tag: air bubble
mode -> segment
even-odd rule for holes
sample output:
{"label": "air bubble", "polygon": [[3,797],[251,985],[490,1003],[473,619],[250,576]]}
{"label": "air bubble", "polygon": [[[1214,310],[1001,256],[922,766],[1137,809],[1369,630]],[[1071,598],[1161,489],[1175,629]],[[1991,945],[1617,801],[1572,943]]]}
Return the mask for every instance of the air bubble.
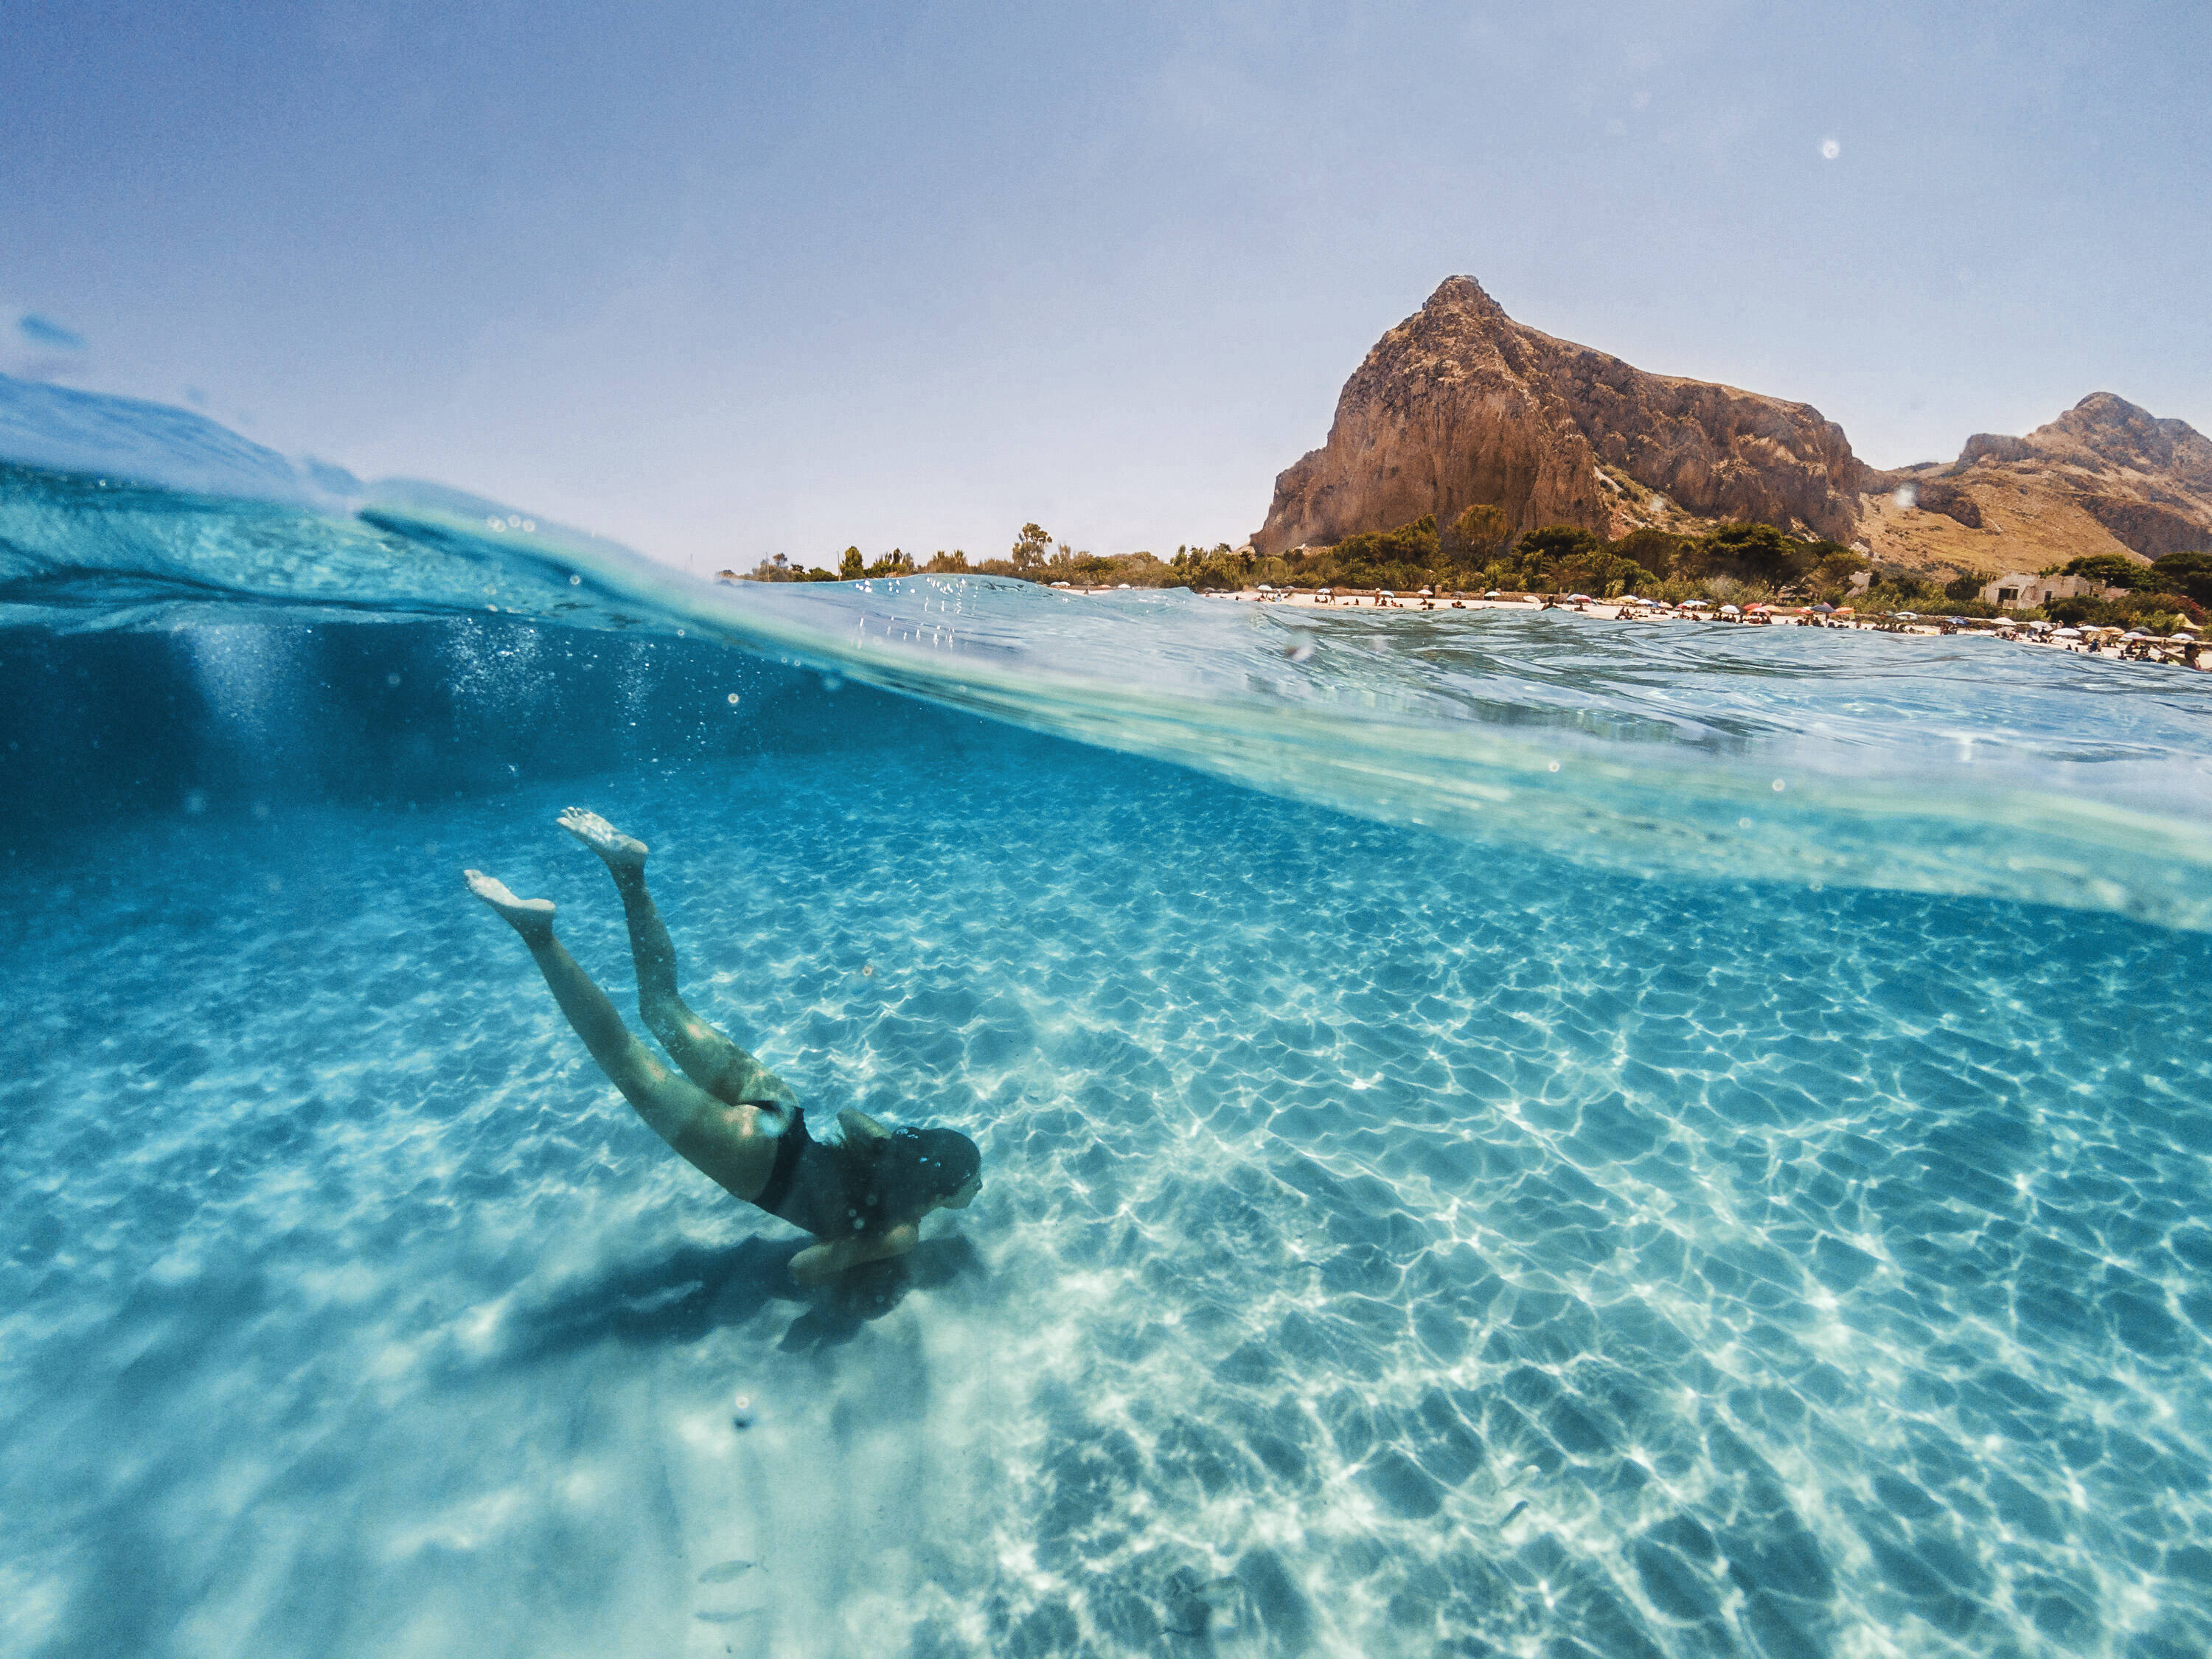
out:
{"label": "air bubble", "polygon": [[740,701],[740,695],[732,691],[727,695],[726,702],[732,706],[737,706]]}
{"label": "air bubble", "polygon": [[574,586],[580,586],[581,580],[580,575],[573,574],[568,577],[569,585]]}
{"label": "air bubble", "polygon": [[1548,771],[1555,774],[1560,771],[1561,764],[1559,761],[1553,760],[1548,763]]}
{"label": "air bubble", "polygon": [[1777,779],[1772,781],[1771,787],[1775,793],[1783,793],[1786,787],[1785,780]]}

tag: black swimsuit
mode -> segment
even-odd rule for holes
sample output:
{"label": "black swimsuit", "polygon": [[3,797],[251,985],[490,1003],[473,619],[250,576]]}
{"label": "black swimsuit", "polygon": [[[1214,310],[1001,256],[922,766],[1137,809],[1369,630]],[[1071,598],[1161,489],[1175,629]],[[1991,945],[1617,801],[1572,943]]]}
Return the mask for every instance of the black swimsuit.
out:
{"label": "black swimsuit", "polygon": [[752,1201],[759,1207],[817,1237],[828,1239],[843,1236],[854,1231],[853,1205],[846,1191],[842,1162],[833,1150],[813,1140],[805,1127],[803,1109],[793,1107],[787,1125],[778,1137],[778,1150],[767,1182]]}

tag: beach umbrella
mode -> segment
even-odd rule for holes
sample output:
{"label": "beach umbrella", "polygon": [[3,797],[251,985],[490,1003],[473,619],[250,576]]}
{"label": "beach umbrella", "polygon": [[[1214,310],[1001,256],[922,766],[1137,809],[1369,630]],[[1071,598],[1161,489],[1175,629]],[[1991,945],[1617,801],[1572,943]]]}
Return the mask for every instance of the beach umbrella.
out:
{"label": "beach umbrella", "polygon": [[2069,627],[2056,630],[2053,637],[2060,639],[2078,639],[2083,636],[2080,629]]}
{"label": "beach umbrella", "polygon": [[1590,603],[1590,596],[1577,592],[1569,596],[1569,603]]}
{"label": "beach umbrella", "polygon": [[1427,597],[1433,597],[1433,589],[1425,586],[1417,591],[1419,596]]}
{"label": "beach umbrella", "polygon": [[2142,629],[2130,629],[2126,632],[2123,638],[2128,641],[2135,641],[2146,639],[2153,637]]}
{"label": "beach umbrella", "polygon": [[1738,607],[1732,605],[1723,605],[1719,609],[1719,615],[1738,615],[1741,614]]}
{"label": "beach umbrella", "polygon": [[1622,605],[1640,605],[1647,603],[1637,595],[1630,594],[1623,597],[1620,602]]}
{"label": "beach umbrella", "polygon": [[1836,608],[1825,602],[1814,605],[1811,609],[1814,613],[1822,614],[1832,614]]}
{"label": "beach umbrella", "polygon": [[1488,590],[1482,596],[1487,599],[1493,599],[1499,597],[1499,590]]}
{"label": "beach umbrella", "polygon": [[2183,644],[2191,644],[2196,642],[2196,635],[2185,630],[2176,633],[2170,637],[2171,642]]}
{"label": "beach umbrella", "polygon": [[1918,613],[1912,612],[1908,611],[1902,611],[1893,613],[1896,620],[1916,621],[1919,619]]}

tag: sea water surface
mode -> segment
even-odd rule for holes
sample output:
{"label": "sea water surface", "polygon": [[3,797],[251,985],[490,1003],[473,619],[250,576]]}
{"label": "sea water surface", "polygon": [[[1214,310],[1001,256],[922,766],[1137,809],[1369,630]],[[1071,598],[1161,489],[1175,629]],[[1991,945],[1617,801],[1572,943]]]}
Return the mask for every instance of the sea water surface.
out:
{"label": "sea water surface", "polygon": [[[2212,702],[2195,677],[1995,645],[1488,613],[1289,617],[1178,594],[1088,600],[974,580],[718,590],[475,497],[295,466],[183,414],[0,382],[0,846],[9,1017],[0,1059],[0,1646],[22,1654],[1376,1655],[2192,1655],[2212,1647],[2212,1213],[2203,988],[2212,982]],[[653,1138],[590,1064],[512,935],[461,890],[465,863],[556,901],[570,947],[626,1006],[633,986],[612,888],[551,818],[574,801],[646,838],[693,1003],[799,1087],[819,1122],[843,1106],[962,1127],[985,1148],[986,1188],[907,1264],[802,1294],[784,1269],[799,1236],[723,1194]]]}

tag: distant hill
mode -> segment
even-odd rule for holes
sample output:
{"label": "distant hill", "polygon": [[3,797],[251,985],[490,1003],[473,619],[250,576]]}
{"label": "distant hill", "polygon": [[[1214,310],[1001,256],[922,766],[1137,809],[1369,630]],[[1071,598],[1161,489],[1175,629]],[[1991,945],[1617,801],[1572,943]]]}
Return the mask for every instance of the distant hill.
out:
{"label": "distant hill", "polygon": [[2124,550],[2144,556],[2212,544],[2212,445],[2181,421],[2160,420],[2108,393],[2097,393],[2026,439],[1976,435],[1956,463],[1877,471],[1856,458],[1843,429],[1809,405],[1695,380],[1656,374],[1514,322],[1470,276],[1444,281],[1419,313],[1383,336],[1344,386],[1327,442],[1281,474],[1255,548],[1266,555],[1406,524],[1427,514],[1447,524],[1472,505],[1496,507],[1511,532],[1567,523],[1612,538],[1645,526],[1696,532],[1723,520],[1763,522],[1795,534],[1862,544],[1881,562],[1930,573],[1990,573]]}
{"label": "distant hill", "polygon": [[2128,553],[2149,560],[2170,552],[2212,549],[2212,442],[2179,419],[2160,419],[2109,392],[2097,392],[2025,438],[1980,434],[1968,439],[1956,463],[1904,469],[1889,476],[1893,491],[1868,500],[1859,532],[1875,557],[1912,568],[2036,569],[2081,556]]}

